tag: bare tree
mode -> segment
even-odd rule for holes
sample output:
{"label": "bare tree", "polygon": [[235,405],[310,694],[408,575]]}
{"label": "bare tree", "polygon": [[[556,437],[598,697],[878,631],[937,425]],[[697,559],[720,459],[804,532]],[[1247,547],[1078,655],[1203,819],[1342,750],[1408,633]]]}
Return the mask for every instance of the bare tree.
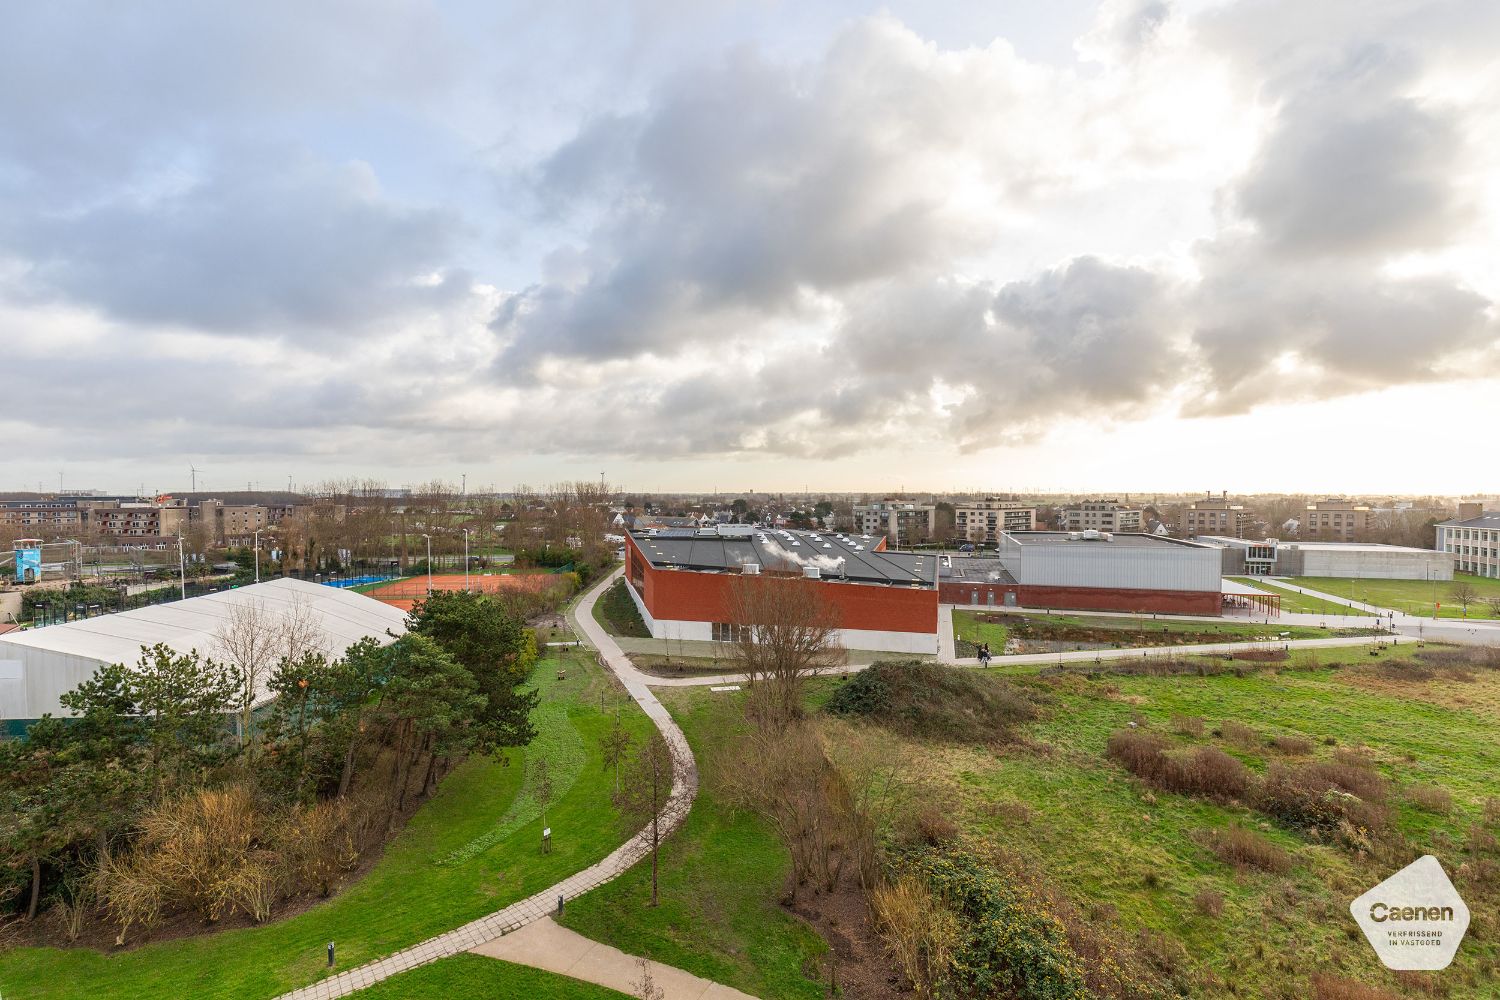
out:
{"label": "bare tree", "polygon": [[540,755],[531,766],[532,794],[539,807],[541,824],[543,831],[543,853],[550,853],[550,840],[546,824],[546,808],[551,803],[554,793],[554,788],[550,764],[546,757]]}
{"label": "bare tree", "polygon": [[1493,616],[1500,618],[1500,594],[1487,597],[1483,601]]}
{"label": "bare tree", "polygon": [[1467,618],[1467,607],[1478,600],[1479,594],[1475,586],[1467,581],[1456,581],[1451,586],[1449,592],[1451,598],[1462,606],[1463,616]]}
{"label": "bare tree", "polygon": [[735,656],[752,689],[751,706],[759,721],[777,728],[800,716],[805,680],[842,663],[843,650],[839,642],[839,616],[818,581],[774,576],[744,575],[731,582],[729,619],[735,628]]}
{"label": "bare tree", "polygon": [[626,768],[622,788],[613,798],[622,819],[632,827],[645,824],[640,834],[651,852],[651,906],[658,906],[659,849],[661,840],[661,813],[670,798],[673,778],[673,761],[671,751],[659,732],[653,731],[652,736],[637,747]]}
{"label": "bare tree", "polygon": [[621,766],[626,761],[632,742],[629,732],[624,728],[617,712],[610,729],[600,737],[601,755],[605,769],[615,771],[614,794],[619,794]]}
{"label": "bare tree", "polygon": [[237,735],[241,748],[248,744],[253,710],[257,696],[267,681],[281,651],[281,638],[277,616],[258,600],[233,604],[215,636],[215,641],[224,660],[233,671],[238,682],[239,692],[236,706],[238,710]]}

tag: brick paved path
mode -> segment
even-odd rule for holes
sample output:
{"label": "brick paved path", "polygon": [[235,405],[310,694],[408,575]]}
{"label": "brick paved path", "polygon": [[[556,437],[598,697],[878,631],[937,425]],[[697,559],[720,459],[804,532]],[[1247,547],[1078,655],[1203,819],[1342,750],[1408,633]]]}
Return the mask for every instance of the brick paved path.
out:
{"label": "brick paved path", "polygon": [[[572,899],[621,874],[649,854],[649,825],[603,860],[534,895],[456,929],[421,942],[385,958],[346,971],[283,995],[282,1000],[329,1000],[347,995],[404,971],[469,950],[555,912],[559,896]],[[647,687],[645,676],[635,669],[611,637],[599,627],[592,616],[593,603],[621,572],[617,570],[586,595],[570,613],[574,626],[598,652],[600,662],[613,672],[662,733],[674,759],[673,791],[660,816],[663,837],[676,829],[684,820],[696,795],[698,782],[696,763],[679,727]]]}

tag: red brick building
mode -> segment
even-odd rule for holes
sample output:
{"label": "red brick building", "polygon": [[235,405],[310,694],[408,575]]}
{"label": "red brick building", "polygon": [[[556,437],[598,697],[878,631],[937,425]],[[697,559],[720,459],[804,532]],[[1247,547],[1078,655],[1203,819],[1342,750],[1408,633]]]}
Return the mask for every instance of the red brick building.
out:
{"label": "red brick building", "polygon": [[930,554],[888,552],[884,537],[764,529],[722,524],[716,528],[662,532],[651,536],[626,535],[626,581],[653,636],[693,641],[728,641],[735,635],[730,610],[734,583],[742,574],[815,580],[837,616],[841,640],[846,648],[911,653],[937,653],[938,617],[937,557]]}

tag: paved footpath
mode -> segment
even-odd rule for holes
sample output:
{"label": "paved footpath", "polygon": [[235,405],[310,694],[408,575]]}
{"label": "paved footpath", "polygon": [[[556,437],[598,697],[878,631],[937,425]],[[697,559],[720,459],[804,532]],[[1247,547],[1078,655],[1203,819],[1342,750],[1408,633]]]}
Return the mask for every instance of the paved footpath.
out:
{"label": "paved footpath", "polygon": [[[649,825],[603,860],[522,901],[376,961],[352,969],[283,995],[282,1000],[328,1000],[349,995],[390,977],[428,963],[477,948],[547,917],[556,910],[559,898],[572,899],[618,876],[649,854]],[[662,836],[672,833],[685,818],[697,793],[698,779],[695,760],[680,728],[644,683],[644,676],[631,665],[617,645],[598,626],[592,615],[593,602],[621,571],[617,570],[587,594],[570,613],[576,628],[596,645],[602,662],[618,676],[627,691],[659,728],[671,751],[674,765],[673,790],[660,816]],[[736,996],[722,993],[710,996]]]}
{"label": "paved footpath", "polygon": [[[546,918],[532,923],[516,932],[475,947],[472,951],[477,954],[533,967],[607,987],[632,996],[638,995],[638,985],[642,978],[640,960],[613,947],[595,942]],[[653,982],[662,992],[662,1000],[756,1000],[750,995],[656,962],[647,962]]]}

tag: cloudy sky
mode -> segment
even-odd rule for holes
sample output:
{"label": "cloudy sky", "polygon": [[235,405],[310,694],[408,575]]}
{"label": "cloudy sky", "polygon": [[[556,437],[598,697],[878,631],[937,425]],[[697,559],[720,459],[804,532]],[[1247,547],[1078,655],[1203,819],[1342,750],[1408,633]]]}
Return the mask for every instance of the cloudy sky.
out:
{"label": "cloudy sky", "polygon": [[487,0],[100,4],[59,0],[8,9],[0,33],[0,340],[8,372],[0,487],[186,488],[190,464],[211,489],[371,474],[397,484],[468,475],[470,487],[598,476],[637,489],[1187,489],[1442,492],[1500,490],[1492,432],[1500,423],[1500,8],[1493,0],[1025,0],[859,4],[678,0],[498,5]]}

